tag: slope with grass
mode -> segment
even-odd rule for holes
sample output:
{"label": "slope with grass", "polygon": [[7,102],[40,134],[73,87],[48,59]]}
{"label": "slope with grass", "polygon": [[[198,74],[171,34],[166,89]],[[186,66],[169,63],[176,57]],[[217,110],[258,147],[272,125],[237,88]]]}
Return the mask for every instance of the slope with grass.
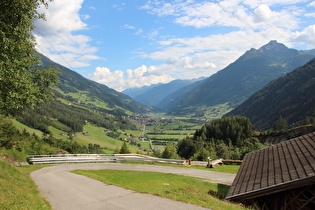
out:
{"label": "slope with grass", "polygon": [[[86,145],[90,143],[94,144],[98,144],[102,147],[104,147],[113,152],[122,146],[123,142],[123,141],[113,138],[107,135],[104,132],[105,129],[101,127],[97,127],[92,125],[88,123],[84,127],[84,132],[87,132],[87,134],[79,133],[77,133],[77,137],[74,138],[74,140],[81,144],[82,144]],[[132,152],[136,153],[139,149],[136,145],[128,145],[128,146],[131,151]],[[123,136],[126,138],[128,136]]]}
{"label": "slope with grass", "polygon": [[29,174],[34,171],[44,166],[33,166],[19,167],[15,167],[1,160],[0,161],[0,209],[28,209],[30,210],[35,209],[39,209],[43,210],[47,209],[51,209],[50,205],[40,194],[36,186],[32,180]]}

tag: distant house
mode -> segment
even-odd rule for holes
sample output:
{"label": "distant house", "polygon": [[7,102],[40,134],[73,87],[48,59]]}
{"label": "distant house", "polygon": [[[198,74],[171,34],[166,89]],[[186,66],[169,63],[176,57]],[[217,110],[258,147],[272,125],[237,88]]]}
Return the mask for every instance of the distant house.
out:
{"label": "distant house", "polygon": [[76,136],[76,133],[69,133],[66,135],[71,136]]}
{"label": "distant house", "polygon": [[127,138],[127,141],[132,142],[137,142],[132,138]]}
{"label": "distant house", "polygon": [[142,136],[141,136],[137,138],[141,141],[144,141],[146,139]]}
{"label": "distant house", "polygon": [[243,162],[226,197],[226,200],[237,202],[241,202],[246,205],[253,206],[259,209],[315,209],[315,133],[311,133],[275,145],[264,149],[249,153],[244,157]]}

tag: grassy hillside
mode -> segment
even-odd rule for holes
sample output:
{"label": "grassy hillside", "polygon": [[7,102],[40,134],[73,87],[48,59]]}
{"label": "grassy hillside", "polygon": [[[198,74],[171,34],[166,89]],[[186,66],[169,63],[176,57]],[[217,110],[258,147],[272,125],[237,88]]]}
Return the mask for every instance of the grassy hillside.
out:
{"label": "grassy hillside", "polygon": [[39,209],[43,210],[47,209],[51,209],[50,205],[39,193],[36,186],[32,180],[29,174],[34,171],[44,166],[35,166],[15,167],[1,160],[0,161],[0,209],[21,209],[30,210]]}
{"label": "grassy hillside", "polygon": [[[112,138],[104,133],[105,129],[101,127],[97,127],[90,124],[88,124],[84,126],[84,132],[88,132],[87,134],[79,133],[77,133],[77,137],[74,138],[74,140],[81,144],[88,145],[89,143],[94,144],[98,144],[102,147],[105,147],[107,152],[114,153],[117,148],[120,149],[123,143],[123,141]],[[139,149],[140,148],[134,145],[128,145],[129,149],[134,153],[138,152]],[[124,137],[128,137],[126,136],[122,136],[122,138]]]}
{"label": "grassy hillside", "polygon": [[43,134],[43,132],[39,130],[32,128],[19,122],[15,119],[12,119],[12,122],[15,127],[20,131],[23,131],[25,129],[28,133],[33,134],[33,133],[37,135],[38,136],[42,136]]}
{"label": "grassy hillside", "polygon": [[59,64],[54,62],[48,58],[43,55],[39,54],[36,56],[41,57],[40,64],[44,67],[54,66],[60,71],[58,88],[56,90],[61,94],[65,96],[74,103],[77,103],[91,108],[98,109],[96,108],[106,109],[113,114],[126,114],[129,112],[139,112],[144,113],[153,109],[135,101],[128,96],[122,93],[116,91],[106,86],[107,85],[100,84],[88,79],[77,73]]}

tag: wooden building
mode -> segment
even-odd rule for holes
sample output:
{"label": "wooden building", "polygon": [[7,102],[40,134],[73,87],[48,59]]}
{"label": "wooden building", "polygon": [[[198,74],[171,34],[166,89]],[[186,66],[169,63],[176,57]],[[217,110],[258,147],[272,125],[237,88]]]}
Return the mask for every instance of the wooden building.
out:
{"label": "wooden building", "polygon": [[243,162],[226,197],[228,201],[240,202],[246,205],[253,206],[259,209],[315,209],[315,132],[298,137],[275,145],[270,147],[249,153],[244,157]]}

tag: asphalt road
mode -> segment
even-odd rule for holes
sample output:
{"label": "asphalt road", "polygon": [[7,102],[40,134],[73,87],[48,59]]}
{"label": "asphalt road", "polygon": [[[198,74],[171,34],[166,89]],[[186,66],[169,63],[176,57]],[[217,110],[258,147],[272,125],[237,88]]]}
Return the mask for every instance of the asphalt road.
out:
{"label": "asphalt road", "polygon": [[101,163],[99,164],[75,164],[59,165],[48,167],[32,172],[31,176],[38,187],[41,193],[50,203],[54,209],[59,210],[99,209],[114,210],[120,209],[127,210],[137,209],[138,210],[164,210],[187,209],[191,210],[206,209],[201,207],[169,199],[151,195],[139,193],[119,187],[108,185],[96,180],[83,176],[68,172],[76,169],[91,170],[104,169],[127,170],[147,171],[171,173],[208,179],[216,183],[231,184],[235,176],[234,174],[231,174],[202,170],[181,168],[177,167],[145,165],[139,165],[107,163]]}

